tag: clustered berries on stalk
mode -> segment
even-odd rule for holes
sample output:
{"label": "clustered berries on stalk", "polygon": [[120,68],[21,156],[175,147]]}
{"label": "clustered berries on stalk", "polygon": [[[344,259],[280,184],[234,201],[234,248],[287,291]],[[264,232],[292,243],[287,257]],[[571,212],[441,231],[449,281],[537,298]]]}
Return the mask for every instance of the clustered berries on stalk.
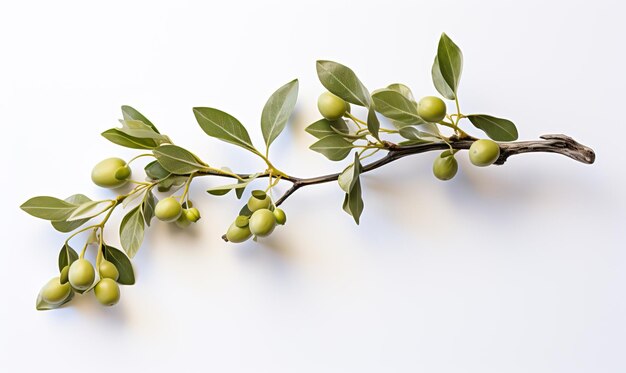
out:
{"label": "clustered berries on stalk", "polygon": [[[263,170],[252,174],[237,173],[226,167],[212,167],[192,152],[177,145],[142,114],[130,106],[122,106],[121,127],[112,128],[102,133],[105,138],[120,146],[146,151],[127,161],[119,158],[106,158],[93,168],[91,178],[97,186],[121,191],[115,198],[95,201],[79,193],[64,199],[45,196],[31,198],[20,207],[29,214],[49,221],[56,230],[70,234],[63,244],[58,258],[59,276],[54,277],[40,290],[36,308],[42,310],[57,308],[71,300],[75,294],[94,293],[101,305],[115,305],[120,299],[120,285],[132,285],[136,281],[130,260],[140,248],[146,228],[151,225],[153,218],[185,228],[199,221],[201,214],[189,199],[190,184],[196,177],[213,176],[232,179],[233,183],[210,188],[206,191],[215,197],[233,192],[241,200],[248,185],[267,178],[267,188],[253,190],[234,221],[225,229],[224,240],[234,243],[266,237],[286,221],[286,214],[279,206],[296,191],[305,186],[336,181],[345,194],[343,208],[358,224],[364,207],[360,175],[408,155],[437,150],[443,151],[434,158],[432,171],[436,178],[450,181],[460,168],[455,157],[460,150],[468,149],[470,163],[482,167],[504,162],[509,155],[536,151],[557,152],[586,163],[594,163],[593,151],[562,135],[546,136],[543,141],[506,143],[518,139],[517,129],[511,121],[484,114],[462,114],[457,96],[462,67],[462,51],[444,33],[439,42],[431,72],[435,87],[442,97],[453,102],[455,110],[450,113],[443,98],[428,95],[416,101],[409,87],[398,83],[370,92],[350,68],[332,61],[317,61],[317,74],[326,91],[319,96],[317,105],[322,118],[307,127],[306,131],[318,140],[309,147],[332,161],[341,161],[353,153],[353,160],[339,173],[310,178],[300,178],[279,170],[269,158],[270,146],[286,126],[295,106],[298,93],[298,81],[294,80],[282,86],[271,95],[262,111],[261,126],[265,147],[263,152],[254,146],[246,129],[236,118],[215,108],[197,106],[193,111],[199,126],[207,135],[243,148],[264,161]],[[104,237],[104,228],[114,210],[120,206],[128,209],[119,226],[119,237],[123,251],[108,244]],[[144,166],[145,178],[133,179],[130,164],[144,158],[152,159]],[[467,134],[460,126],[465,119],[491,139],[478,139]],[[277,200],[272,199],[272,190],[280,182],[291,182],[291,187]],[[72,248],[71,241],[84,237],[80,254]],[[364,165],[361,161],[382,151],[384,156]],[[86,259],[85,255],[91,249],[95,250],[95,264]],[[391,126],[382,126],[378,115],[382,115]],[[358,113],[352,111],[352,105],[365,109]],[[91,222],[97,216],[103,216],[98,223]]]}

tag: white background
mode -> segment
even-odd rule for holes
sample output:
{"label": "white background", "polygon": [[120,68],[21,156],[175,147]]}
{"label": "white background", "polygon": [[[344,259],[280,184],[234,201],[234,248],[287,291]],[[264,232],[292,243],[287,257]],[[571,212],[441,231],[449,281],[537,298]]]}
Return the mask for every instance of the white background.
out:
{"label": "white background", "polygon": [[[107,2],[15,1],[0,4],[0,102],[2,182],[1,248],[0,371],[44,371],[391,372],[626,372],[625,270],[626,183],[623,149],[625,78],[623,1],[409,1],[403,2],[318,0],[314,2],[234,1]],[[192,106],[214,106],[231,113],[245,123],[257,144],[263,144],[258,122],[264,101],[277,87],[298,76],[301,96],[291,125],[275,144],[271,156],[280,168],[302,177],[337,171],[344,167],[306,149],[315,140],[302,129],[318,118],[314,103],[322,88],[315,75],[315,59],[333,59],[352,67],[370,90],[398,81],[410,85],[417,96],[436,94],[429,76],[439,34],[445,30],[462,49],[466,58],[460,93],[464,113],[483,112],[514,119],[524,140],[548,133],[566,133],[597,150],[597,164],[588,167],[558,155],[538,154],[514,157],[504,167],[474,168],[460,153],[460,173],[447,184],[433,179],[430,169],[435,153],[405,159],[363,177],[365,210],[358,228],[341,209],[342,193],[335,183],[299,190],[284,206],[290,221],[267,239],[235,246],[219,239],[242,204],[233,197],[209,197],[203,190],[224,180],[197,180],[191,192],[204,217],[197,226],[185,231],[155,222],[134,262],[138,283],[123,289],[122,300],[115,308],[101,308],[92,295],[76,298],[69,307],[49,312],[34,311],[37,290],[56,273],[56,257],[64,236],[17,208],[33,195],[65,196],[80,192],[97,199],[114,195],[91,184],[89,174],[94,163],[108,156],[133,157],[137,152],[110,144],[98,134],[116,125],[122,103],[137,107],[180,145],[192,149],[213,166],[227,165],[241,172],[261,170],[263,164],[244,151],[205,136],[194,121]],[[109,241],[117,246],[117,215],[108,230]]]}

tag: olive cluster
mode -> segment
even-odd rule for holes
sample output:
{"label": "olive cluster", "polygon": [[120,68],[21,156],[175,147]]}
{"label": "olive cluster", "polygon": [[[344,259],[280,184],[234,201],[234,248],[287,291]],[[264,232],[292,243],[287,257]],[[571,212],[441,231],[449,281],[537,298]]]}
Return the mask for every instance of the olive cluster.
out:
{"label": "olive cluster", "polygon": [[70,296],[72,289],[79,292],[85,292],[93,288],[96,298],[102,305],[109,306],[115,305],[120,300],[120,289],[117,280],[119,276],[119,272],[115,265],[105,259],[101,259],[98,268],[99,279],[96,283],[96,272],[91,262],[81,257],[62,269],[60,276],[52,278],[41,290],[40,294],[44,301],[53,306],[61,304]]}
{"label": "olive cluster", "polygon": [[155,216],[160,220],[166,222],[172,222],[181,228],[185,228],[192,224],[197,222],[201,217],[199,210],[193,206],[193,204],[189,201],[184,202],[181,204],[179,200],[174,197],[167,197],[158,202],[155,208]]}
{"label": "olive cluster", "polygon": [[[469,150],[469,158],[472,164],[481,167],[489,166],[495,162],[500,156],[500,148],[497,143],[489,139],[482,139],[474,141]],[[319,111],[323,117],[331,121],[339,119],[350,112],[350,105],[346,101],[330,92],[326,91],[319,96],[317,104]],[[426,96],[419,100],[417,104],[417,113],[424,120],[429,123],[437,123],[446,118],[447,110],[446,104],[441,98],[433,96]],[[456,151],[449,150],[442,153],[434,160],[433,167],[433,173],[435,177],[441,180],[450,180],[455,176],[458,170],[458,165],[455,155]]]}
{"label": "olive cluster", "polygon": [[225,236],[228,241],[235,243],[241,243],[253,236],[258,237],[265,237],[270,235],[274,230],[277,224],[283,226],[286,222],[286,215],[283,210],[275,206],[270,196],[265,192],[261,190],[254,190],[246,205],[242,209],[239,215],[228,229]]}

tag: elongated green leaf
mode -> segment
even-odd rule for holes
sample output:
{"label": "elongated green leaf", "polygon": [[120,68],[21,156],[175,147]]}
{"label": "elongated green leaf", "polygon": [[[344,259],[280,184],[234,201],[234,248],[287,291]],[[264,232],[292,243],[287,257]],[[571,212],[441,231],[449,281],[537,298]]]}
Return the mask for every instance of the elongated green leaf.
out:
{"label": "elongated green leaf", "polygon": [[72,203],[67,202],[54,197],[44,196],[38,196],[30,199],[20,206],[22,210],[33,216],[43,219],[53,221],[63,221],[67,219],[78,206]]}
{"label": "elongated green leaf", "polygon": [[[52,221],[51,224],[57,231],[65,233],[71,232],[86,223],[90,219],[78,219],[80,220],[66,221]],[[65,199],[65,201],[72,204],[79,205],[91,201],[87,196],[80,194],[75,194]]]}
{"label": "elongated green leaf", "polygon": [[143,216],[141,206],[137,206],[130,211],[122,220],[120,227],[120,241],[124,249],[130,258],[134,257],[143,242],[145,225],[144,217]]}
{"label": "elongated green leaf", "polygon": [[196,107],[193,110],[198,123],[205,133],[220,140],[240,146],[253,152],[258,152],[254,147],[247,131],[243,125],[234,117],[224,112],[217,109],[205,107]]}
{"label": "elongated green leaf", "polygon": [[41,293],[39,293],[36,302],[36,309],[40,311],[50,310],[58,308],[71,301],[74,296],[74,291],[70,289],[70,293],[68,295],[61,303],[57,304],[51,304],[45,301],[43,298]]}
{"label": "elongated green leaf", "polygon": [[[317,138],[320,139],[330,135],[335,135],[337,131],[341,133],[347,134],[349,133],[349,129],[346,123],[343,119],[338,119],[334,121],[330,121],[326,119],[322,119],[317,121],[306,127],[305,131]],[[336,130],[334,132],[333,128]]]}
{"label": "elongated green leaf", "polygon": [[316,65],[318,77],[323,86],[332,93],[350,103],[366,107],[370,107],[370,97],[369,92],[351,69],[341,64],[331,61],[319,60]]}
{"label": "elongated green leaf", "polygon": [[262,112],[261,121],[261,128],[267,149],[270,145],[284,129],[290,116],[294,110],[298,94],[298,80],[296,79],[284,85],[272,94],[266,103]]}
{"label": "elongated green leaf", "polygon": [[59,253],[58,258],[58,267],[60,272],[66,266],[71,264],[79,258],[79,256],[77,252],[68,245],[70,244],[64,244]]}
{"label": "elongated green leaf", "polygon": [[450,100],[454,100],[456,96],[453,90],[447,84],[443,77],[440,69],[438,57],[436,56],[432,67],[431,72],[433,83],[438,92],[444,97]]}
{"label": "elongated green leaf", "polygon": [[343,209],[354,218],[357,225],[359,224],[361,215],[364,208],[364,203],[362,197],[362,193],[360,181],[360,175],[362,168],[357,154],[355,154],[355,160],[352,167],[352,177],[348,187],[349,191],[344,198]]}
{"label": "elongated green leaf", "polygon": [[110,141],[118,145],[134,149],[154,149],[160,145],[153,139],[143,139],[134,137],[127,134],[116,128],[113,128],[106,131],[104,131],[101,135]]}
{"label": "elongated green leaf", "polygon": [[119,276],[117,282],[123,285],[133,285],[135,282],[135,277],[133,268],[131,263],[129,259],[123,252],[116,248],[105,244],[103,247],[103,255],[105,259],[115,265],[119,272]]}
{"label": "elongated green leaf", "polygon": [[369,131],[375,138],[380,140],[379,137],[380,123],[377,117],[376,112],[372,106],[368,109],[367,123],[367,127]]}
{"label": "elongated green leaf", "polygon": [[514,141],[518,139],[518,132],[514,123],[509,120],[482,114],[474,114],[466,116],[474,126],[482,130],[492,139],[498,141]]}
{"label": "elongated green leaf", "polygon": [[457,93],[463,66],[463,58],[462,53],[458,46],[444,33],[441,36],[438,46],[437,54],[437,58],[441,75],[448,86],[455,94]]}
{"label": "elongated green leaf", "polygon": [[72,213],[67,219],[68,222],[73,221],[80,220],[89,219],[102,213],[112,206],[113,202],[110,200],[102,200],[100,201],[90,201],[80,204]]}
{"label": "elongated green leaf", "polygon": [[157,201],[151,189],[149,190],[144,197],[141,206],[144,219],[147,226],[150,226],[152,220],[155,215],[155,210]]}
{"label": "elongated green leaf", "polygon": [[412,92],[410,88],[407,86],[403,84],[399,83],[395,83],[387,86],[387,89],[395,91],[399,93],[410,101],[415,102],[417,102],[416,101]]}
{"label": "elongated green leaf", "polygon": [[121,107],[124,120],[137,120],[142,122],[152,128],[156,133],[160,133],[156,126],[143,115],[138,111],[130,106],[125,105]]}
{"label": "elongated green leaf", "polygon": [[354,172],[354,164],[352,163],[342,171],[338,177],[338,183],[340,187],[345,193],[349,193],[352,183]]}
{"label": "elongated green leaf", "polygon": [[140,121],[136,120],[120,120],[122,127],[117,129],[121,132],[131,137],[141,139],[149,139],[153,140],[158,144],[165,142],[169,142],[169,138],[159,133],[154,131],[151,127]]}
{"label": "elongated green leaf", "polygon": [[155,160],[146,165],[144,169],[148,177],[153,180],[159,180],[164,179],[171,175],[172,173],[163,168],[159,162]]}
{"label": "elongated green leaf", "polygon": [[242,181],[238,181],[238,183],[218,186],[207,189],[207,193],[218,196],[224,195],[233,190],[241,190],[245,189],[248,185],[258,177],[259,173],[258,173]]}
{"label": "elongated green leaf", "polygon": [[374,92],[372,96],[376,110],[384,116],[393,120],[412,125],[422,123],[425,121],[418,115],[416,104],[408,99],[399,92],[391,89],[381,89]]}
{"label": "elongated green leaf", "polygon": [[353,147],[352,143],[346,140],[339,135],[329,135],[319,140],[309,147],[311,149],[324,155],[330,160],[335,161],[339,161],[344,159],[350,152]]}
{"label": "elongated green leaf", "polygon": [[192,153],[178,146],[166,144],[168,145],[162,145],[153,151],[153,153],[162,167],[169,172],[176,174],[187,174],[201,170],[206,168],[207,166]]}
{"label": "elongated green leaf", "polygon": [[166,192],[170,191],[173,192],[179,189],[184,185],[188,178],[187,176],[172,175],[158,183],[157,188],[159,192]]}
{"label": "elongated green leaf", "polygon": [[429,142],[441,141],[440,139],[433,135],[429,133],[420,131],[413,127],[404,127],[399,130],[399,134],[403,137],[409,140],[424,142],[424,143]]}

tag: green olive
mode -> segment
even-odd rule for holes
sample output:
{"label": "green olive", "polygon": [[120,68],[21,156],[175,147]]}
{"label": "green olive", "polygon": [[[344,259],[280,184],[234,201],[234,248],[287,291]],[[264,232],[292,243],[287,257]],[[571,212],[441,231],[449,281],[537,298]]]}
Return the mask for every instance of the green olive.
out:
{"label": "green olive", "polygon": [[273,212],[268,209],[260,209],[253,213],[249,220],[249,228],[252,234],[256,236],[262,237],[267,236],[272,233],[276,225],[276,219]]}
{"label": "green olive", "polygon": [[84,259],[78,259],[71,264],[69,270],[68,276],[69,282],[74,289],[81,290],[85,290],[89,288],[93,283],[95,279],[95,271],[92,265],[88,260]]}
{"label": "green olive", "polygon": [[449,180],[453,178],[456,174],[458,170],[458,164],[454,156],[449,156],[444,157],[437,156],[433,164],[433,172],[436,177],[441,180]]}
{"label": "green olive", "polygon": [[71,291],[71,286],[67,283],[61,285],[59,277],[54,277],[42,288],[40,293],[43,300],[48,303],[52,305],[57,305],[63,302],[69,295]]}
{"label": "green olive", "polygon": [[280,208],[276,208],[273,212],[274,215],[277,223],[281,225],[284,225],[286,222],[286,216],[285,212],[281,209]]}
{"label": "green olive", "polygon": [[94,292],[97,299],[102,305],[109,306],[115,305],[119,301],[120,297],[120,290],[119,286],[113,279],[107,278],[103,278],[95,285]]}
{"label": "green olive", "polygon": [[106,188],[117,188],[126,184],[131,174],[131,170],[128,166],[125,161],[119,158],[108,158],[98,163],[93,169],[91,175],[92,181],[98,186]]}
{"label": "green olive", "polygon": [[99,273],[101,278],[109,278],[115,281],[119,278],[119,272],[116,266],[112,263],[106,260],[102,260],[99,266]]}
{"label": "green olive", "polygon": [[499,145],[495,142],[491,140],[487,139],[481,139],[474,142],[470,147],[469,152],[469,156],[471,163],[477,166],[482,167],[488,166],[494,163],[499,157],[500,153],[500,149]]}
{"label": "green olive", "polygon": [[191,225],[192,222],[188,219],[185,213],[183,212],[178,218],[175,222],[175,223],[179,228],[183,229]]}
{"label": "green olive", "polygon": [[349,109],[349,105],[346,101],[330,92],[327,91],[321,94],[318,99],[318,108],[323,117],[329,120],[336,120],[342,117]]}
{"label": "green olive", "polygon": [[201,217],[199,210],[197,208],[191,207],[192,208],[185,209],[184,208],[183,213],[187,219],[191,222],[197,222]]}
{"label": "green olive", "polygon": [[271,198],[264,191],[260,190],[256,190],[252,192],[252,196],[249,199],[247,205],[248,209],[252,212],[256,211],[260,209],[266,209],[270,206],[271,202]]}
{"label": "green olive", "polygon": [[178,219],[182,212],[182,206],[176,198],[172,197],[168,197],[163,199],[158,202],[155,208],[155,216],[160,220],[167,222],[172,222]]}
{"label": "green olive", "polygon": [[428,122],[435,123],[440,121],[444,119],[446,114],[446,106],[444,101],[437,97],[433,96],[426,96],[419,100],[417,107],[418,115],[423,119]]}
{"label": "green olive", "polygon": [[248,226],[243,227],[239,227],[233,222],[227,231],[226,236],[229,242],[238,243],[244,242],[250,238],[252,234]]}
{"label": "green olive", "polygon": [[68,282],[69,266],[66,265],[61,271],[60,274],[60,282],[61,284],[65,284]]}

